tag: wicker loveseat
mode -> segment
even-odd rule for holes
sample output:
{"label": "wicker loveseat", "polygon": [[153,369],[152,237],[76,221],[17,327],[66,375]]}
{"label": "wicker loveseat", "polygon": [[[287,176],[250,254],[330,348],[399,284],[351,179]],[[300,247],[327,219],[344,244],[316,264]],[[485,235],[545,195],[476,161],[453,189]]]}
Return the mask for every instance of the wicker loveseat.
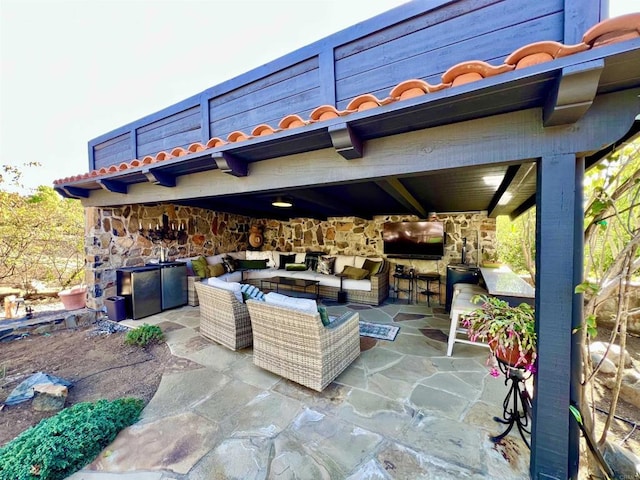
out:
{"label": "wicker loveseat", "polygon": [[360,355],[359,332],[359,313],[351,312],[336,320],[328,326],[324,326],[317,311],[310,312],[248,299],[246,304],[249,310],[253,329],[253,357],[255,365],[314,390],[322,391]]}
{"label": "wicker loveseat", "polygon": [[253,344],[252,327],[247,306],[239,300],[234,291],[213,286],[197,281],[194,285],[200,300],[200,334],[233,350],[245,348]]}

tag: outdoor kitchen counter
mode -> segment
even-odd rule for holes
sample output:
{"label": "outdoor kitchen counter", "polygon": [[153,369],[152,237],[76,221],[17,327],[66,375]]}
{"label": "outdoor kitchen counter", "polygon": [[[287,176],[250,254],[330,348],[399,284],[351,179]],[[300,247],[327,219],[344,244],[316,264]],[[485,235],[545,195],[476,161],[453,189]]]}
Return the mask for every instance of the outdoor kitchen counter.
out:
{"label": "outdoor kitchen counter", "polygon": [[502,299],[512,304],[518,304],[524,302],[533,304],[535,297],[535,289],[528,283],[505,266],[497,268],[487,268],[481,267],[480,271],[489,294]]}

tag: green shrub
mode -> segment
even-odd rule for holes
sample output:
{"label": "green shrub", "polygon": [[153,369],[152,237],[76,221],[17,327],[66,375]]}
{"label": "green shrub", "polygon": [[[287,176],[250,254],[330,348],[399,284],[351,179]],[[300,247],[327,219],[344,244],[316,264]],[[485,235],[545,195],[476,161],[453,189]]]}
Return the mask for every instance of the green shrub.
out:
{"label": "green shrub", "polygon": [[125,343],[129,345],[135,345],[144,347],[151,343],[157,343],[163,341],[165,337],[160,328],[156,325],[143,324],[143,325],[127,332],[125,339]]}
{"label": "green shrub", "polygon": [[80,403],[65,409],[25,431],[6,445],[0,448],[0,480],[52,480],[63,479],[87,465],[109,444],[113,441],[120,430],[136,422],[144,405],[143,400],[132,398],[125,398],[112,401],[103,400]]}

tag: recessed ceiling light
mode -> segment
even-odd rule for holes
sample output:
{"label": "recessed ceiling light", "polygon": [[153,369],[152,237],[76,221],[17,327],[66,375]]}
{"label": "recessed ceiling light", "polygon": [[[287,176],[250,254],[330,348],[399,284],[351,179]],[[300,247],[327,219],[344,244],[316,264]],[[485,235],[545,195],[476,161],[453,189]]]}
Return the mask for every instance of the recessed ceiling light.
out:
{"label": "recessed ceiling light", "polygon": [[280,208],[289,208],[293,206],[293,204],[291,200],[287,198],[282,197],[278,197],[272,202],[272,206]]}

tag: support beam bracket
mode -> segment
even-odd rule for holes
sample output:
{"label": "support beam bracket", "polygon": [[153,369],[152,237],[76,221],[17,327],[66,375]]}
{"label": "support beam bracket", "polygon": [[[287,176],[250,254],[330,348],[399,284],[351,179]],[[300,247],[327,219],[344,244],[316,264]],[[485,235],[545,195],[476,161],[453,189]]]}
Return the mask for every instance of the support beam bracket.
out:
{"label": "support beam bracket", "polygon": [[150,183],[167,187],[176,187],[176,176],[159,170],[146,169],[141,172],[145,175]]}
{"label": "support beam bracket", "polygon": [[115,193],[128,194],[128,185],[122,182],[118,181],[103,179],[97,179],[97,183],[105,190]]}
{"label": "support beam bracket", "polygon": [[346,159],[350,160],[363,157],[363,142],[353,129],[346,123],[339,124],[329,127],[328,132],[330,134],[333,145],[337,152]]}
{"label": "support beam bracket", "polygon": [[70,186],[65,186],[61,189],[67,193],[66,197],[69,198],[79,199],[80,198],[89,198],[90,192],[88,189]]}
{"label": "support beam bracket", "polygon": [[248,175],[248,166],[246,161],[226,152],[212,154],[212,158],[215,162],[218,169],[227,174],[238,177],[244,177]]}
{"label": "support beam bracket", "polygon": [[543,112],[543,126],[548,127],[573,124],[578,121],[587,111],[591,106],[596,95],[600,77],[604,67],[603,59],[599,59],[563,68],[555,87],[548,96]]}

